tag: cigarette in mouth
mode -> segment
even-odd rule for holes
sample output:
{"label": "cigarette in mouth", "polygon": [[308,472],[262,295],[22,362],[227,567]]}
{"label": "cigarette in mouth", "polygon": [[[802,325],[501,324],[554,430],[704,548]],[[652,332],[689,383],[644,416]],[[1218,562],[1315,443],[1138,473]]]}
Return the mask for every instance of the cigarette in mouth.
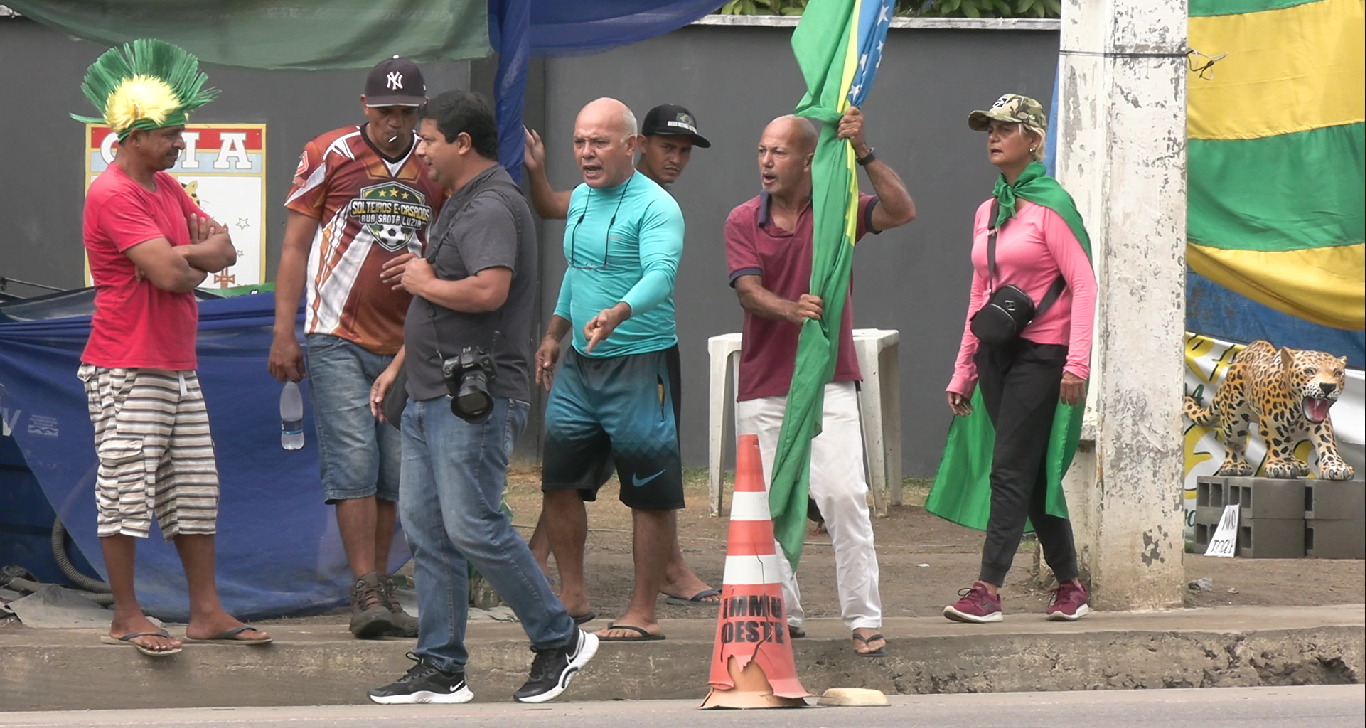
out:
{"label": "cigarette in mouth", "polygon": [[387,142],[391,143],[395,142],[399,137],[399,135],[395,134],[396,135],[392,135]]}

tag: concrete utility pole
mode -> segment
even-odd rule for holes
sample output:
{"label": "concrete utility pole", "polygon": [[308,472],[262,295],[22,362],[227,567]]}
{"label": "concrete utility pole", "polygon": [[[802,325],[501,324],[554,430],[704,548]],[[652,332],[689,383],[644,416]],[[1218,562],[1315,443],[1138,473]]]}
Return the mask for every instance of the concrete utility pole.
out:
{"label": "concrete utility pole", "polygon": [[1075,198],[1090,233],[1100,292],[1092,358],[1088,428],[1093,445],[1084,442],[1065,484],[1083,570],[1090,574],[1094,605],[1103,609],[1155,609],[1180,607],[1184,590],[1181,413],[1185,308],[1187,43],[1188,0],[1063,0],[1060,97],[1056,155],[1058,180]]}

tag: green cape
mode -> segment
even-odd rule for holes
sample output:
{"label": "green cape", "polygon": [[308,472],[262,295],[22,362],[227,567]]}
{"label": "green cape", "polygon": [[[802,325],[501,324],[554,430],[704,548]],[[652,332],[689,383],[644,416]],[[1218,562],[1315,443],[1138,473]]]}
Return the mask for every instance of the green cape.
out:
{"label": "green cape", "polygon": [[[971,414],[966,417],[953,417],[942,459],[925,506],[928,512],[972,529],[985,530],[990,512],[990,475],[994,442],[994,431],[978,389],[974,388]],[[999,224],[1014,216],[1017,197],[1059,213],[1091,259],[1090,241],[1071,196],[1052,178],[1047,176],[1042,164],[1035,162],[1028,166],[1013,185],[1006,183],[1003,176],[998,179],[992,196],[1000,202]],[[1058,402],[1045,459],[1047,482],[1046,512],[1065,519],[1068,514],[1061,483],[1074,455],[1079,439],[1084,406],[1073,407]]]}

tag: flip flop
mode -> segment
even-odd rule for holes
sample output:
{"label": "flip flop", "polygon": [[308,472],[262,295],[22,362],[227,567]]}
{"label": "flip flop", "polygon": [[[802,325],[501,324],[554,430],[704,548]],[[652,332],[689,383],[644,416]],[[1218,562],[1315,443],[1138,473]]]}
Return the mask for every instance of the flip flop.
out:
{"label": "flip flop", "polygon": [[581,625],[591,621],[597,618],[596,612],[590,611],[581,615],[570,615],[576,625]]}
{"label": "flip flop", "polygon": [[710,588],[697,593],[690,598],[685,598],[677,596],[665,594],[667,604],[677,606],[695,606],[702,605],[715,607],[719,605],[719,601],[715,602],[705,601],[708,597],[720,594],[720,590],[715,588]]}
{"label": "flip flop", "polygon": [[[887,639],[881,634],[875,633],[865,638],[861,635],[854,633],[852,638],[857,642],[862,642],[865,646],[874,641]],[[884,657],[887,653],[885,647],[872,651],[864,652],[855,651],[857,655],[865,657]]]}
{"label": "flip flop", "polygon": [[652,634],[645,629],[640,627],[629,625],[620,625],[613,622],[606,629],[611,630],[615,629],[632,631],[638,633],[639,636],[633,637],[600,637],[599,640],[603,642],[637,642],[660,641],[667,639],[664,634]]}
{"label": "flip flop", "polygon": [[268,644],[274,641],[269,637],[259,640],[238,639],[237,635],[248,630],[260,631],[248,625],[240,625],[240,626],[229,629],[207,638],[192,638],[187,635],[183,640],[188,643],[220,643],[238,645],[259,645]]}
{"label": "flip flop", "polygon": [[101,635],[100,639],[103,644],[114,645],[130,644],[141,653],[150,657],[164,657],[173,655],[183,651],[180,647],[158,650],[146,647],[131,641],[140,637],[155,637],[170,638],[169,633],[164,629],[157,632],[141,633],[129,633],[116,638],[107,634]]}

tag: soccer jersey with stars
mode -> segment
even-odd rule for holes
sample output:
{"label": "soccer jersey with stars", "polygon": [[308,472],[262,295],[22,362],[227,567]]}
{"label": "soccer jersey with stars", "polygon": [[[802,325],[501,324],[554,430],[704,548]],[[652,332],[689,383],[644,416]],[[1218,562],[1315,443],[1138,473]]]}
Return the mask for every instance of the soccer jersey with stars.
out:
{"label": "soccer jersey with stars", "polygon": [[415,153],[416,143],[400,158],[387,158],[365,137],[364,125],[341,128],[317,137],[304,148],[285,207],[318,220],[319,224],[310,251],[307,268],[305,332],[339,336],[377,354],[394,354],[403,344],[403,320],[412,297],[380,282],[380,270],[386,262],[403,253],[423,254],[428,228],[444,200],[446,191],[428,178],[426,163]]}

